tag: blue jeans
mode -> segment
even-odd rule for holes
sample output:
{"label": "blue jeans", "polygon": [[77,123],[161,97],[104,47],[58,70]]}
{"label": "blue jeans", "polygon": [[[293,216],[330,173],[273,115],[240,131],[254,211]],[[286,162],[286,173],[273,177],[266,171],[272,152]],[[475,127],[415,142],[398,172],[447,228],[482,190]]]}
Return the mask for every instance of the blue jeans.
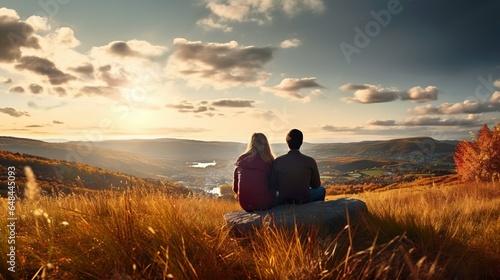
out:
{"label": "blue jeans", "polygon": [[309,202],[322,201],[326,200],[325,199],[326,193],[326,189],[322,186],[321,186],[317,188],[311,188],[310,191],[310,195]]}

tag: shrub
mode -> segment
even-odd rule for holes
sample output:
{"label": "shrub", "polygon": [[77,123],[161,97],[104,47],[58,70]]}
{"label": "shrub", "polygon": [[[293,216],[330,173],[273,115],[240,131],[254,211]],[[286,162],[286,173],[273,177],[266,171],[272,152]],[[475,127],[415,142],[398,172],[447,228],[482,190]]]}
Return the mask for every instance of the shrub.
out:
{"label": "shrub", "polygon": [[497,179],[500,179],[500,123],[491,131],[486,124],[482,126],[478,133],[471,142],[464,140],[457,145],[454,158],[458,175],[465,181],[489,181]]}

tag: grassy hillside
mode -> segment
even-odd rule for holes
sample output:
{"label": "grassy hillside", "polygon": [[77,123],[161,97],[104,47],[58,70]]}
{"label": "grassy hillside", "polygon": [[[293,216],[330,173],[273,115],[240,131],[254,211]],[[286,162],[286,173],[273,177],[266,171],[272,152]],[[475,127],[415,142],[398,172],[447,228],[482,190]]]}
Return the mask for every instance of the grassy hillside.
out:
{"label": "grassy hillside", "polygon": [[16,153],[27,154],[58,160],[77,162],[117,172],[122,172],[136,176],[156,178],[157,174],[169,176],[178,172],[179,162],[171,159],[160,159],[148,157],[144,155],[135,153],[128,151],[120,151],[108,149],[100,146],[100,142],[51,143],[30,139],[8,137],[0,136],[0,150]]}
{"label": "grassy hillside", "polygon": [[317,164],[319,169],[324,170],[335,170],[341,172],[351,172],[349,171],[368,169],[380,167],[390,164],[394,164],[395,163],[384,159],[378,159],[374,158],[372,159],[368,159],[348,157],[339,157],[337,158],[328,159],[322,160],[318,160]]}
{"label": "grassy hillside", "polygon": [[113,188],[114,189],[125,189],[134,186],[146,186],[164,189],[167,193],[189,193],[188,189],[178,184],[174,184],[157,180],[140,178],[126,174],[102,169],[79,163],[49,159],[37,156],[9,152],[0,150],[0,191],[1,197],[6,197],[7,189],[7,185],[8,167],[14,167],[16,171],[16,183],[20,187],[19,192],[21,196],[26,180],[23,170],[25,166],[30,166],[36,175],[38,183],[44,192],[48,193],[55,192],[71,193],[79,191],[100,190]]}
{"label": "grassy hillside", "polygon": [[[316,230],[290,232],[269,228],[248,237],[236,238],[230,236],[222,217],[223,213],[240,209],[237,202],[203,197],[172,197],[159,190],[139,188],[125,192],[100,192],[92,196],[86,195],[43,197],[38,200],[25,200],[16,202],[16,214],[18,218],[17,238],[18,242],[16,274],[7,271],[8,265],[5,261],[0,264],[0,274],[25,279],[41,276],[51,279],[289,279],[499,279],[500,272],[500,184],[429,185],[378,192],[363,193],[358,197],[366,202],[370,213],[362,224],[355,228],[348,227],[340,235],[327,235]],[[8,254],[7,242],[1,242],[0,254]],[[0,234],[7,236],[7,227],[0,227]],[[6,221],[7,211],[1,211],[0,219]],[[1,207],[8,207],[3,200]]]}

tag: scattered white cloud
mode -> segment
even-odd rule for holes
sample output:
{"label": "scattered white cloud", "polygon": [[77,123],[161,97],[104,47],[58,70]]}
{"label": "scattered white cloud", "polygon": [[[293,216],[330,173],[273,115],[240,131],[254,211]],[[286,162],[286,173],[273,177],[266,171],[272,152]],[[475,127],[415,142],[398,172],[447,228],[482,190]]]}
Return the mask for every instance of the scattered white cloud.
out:
{"label": "scattered white cloud", "polygon": [[[277,96],[288,99],[293,100],[306,102],[310,101],[311,95],[315,95],[322,94],[318,89],[324,87],[318,83],[316,77],[310,77],[308,78],[286,78],[281,81],[278,85],[271,87],[261,87],[261,90],[274,93]],[[303,89],[310,89],[314,89],[308,94],[304,94],[300,92]]]}
{"label": "scattered white cloud", "polygon": [[395,126],[453,126],[462,127],[479,126],[485,121],[481,115],[474,114],[470,114],[462,117],[453,117],[431,116],[421,116],[411,117],[406,119],[402,121],[390,120],[371,120],[367,122],[367,125],[374,126],[390,127]]}
{"label": "scattered white cloud", "polygon": [[355,102],[356,103],[375,103],[390,102],[398,99],[399,95],[399,91],[394,88],[383,88],[379,86],[366,84],[367,85],[363,85],[346,84],[342,86],[341,85],[340,90],[345,91],[350,91],[354,90],[354,97],[346,97],[342,99],[346,102],[349,103]]}
{"label": "scattered white cloud", "polygon": [[360,126],[354,127],[345,127],[330,125],[320,125],[319,128],[319,130],[331,132],[350,132],[359,131],[362,129],[364,129]]}
{"label": "scattered white cloud", "polygon": [[159,57],[163,55],[168,49],[163,46],[154,45],[146,41],[140,40],[131,40],[127,41],[115,41],[111,42],[104,46],[94,47],[91,50],[89,56],[93,59],[101,63],[110,64],[116,61],[117,58],[124,59],[134,59],[151,60]]}
{"label": "scattered white cloud", "polygon": [[75,97],[86,96],[100,96],[115,100],[119,100],[121,97],[121,93],[119,89],[119,88],[112,87],[108,86],[85,86],[80,89],[79,93],[76,94]]}
{"label": "scattered white cloud", "polygon": [[374,119],[367,121],[367,125],[378,126],[392,126],[396,125],[396,121],[394,120],[372,120]]}
{"label": "scattered white cloud", "polygon": [[16,118],[25,116],[29,117],[31,115],[27,112],[23,111],[19,111],[11,107],[2,107],[4,108],[0,108],[0,113],[3,113],[11,116]]}
{"label": "scattered white cloud", "polygon": [[[186,100],[183,100],[177,103],[166,104],[166,107],[174,109],[181,113],[196,113],[194,114],[202,113],[208,116],[214,116],[216,111],[220,111],[222,109],[234,108],[238,109],[245,108],[253,108],[253,105],[258,102],[254,100],[236,99],[219,99],[217,100],[206,100],[198,101],[194,103]],[[220,113],[217,115],[224,115],[224,113]]]}
{"label": "scattered white cloud", "polygon": [[420,116],[409,118],[399,123],[399,125],[410,126],[480,126],[484,121],[481,115],[471,114],[464,117],[449,117],[445,118],[438,116]]}
{"label": "scattered white cloud", "polygon": [[0,84],[7,84],[12,83],[12,79],[11,78],[1,77],[0,78]]}
{"label": "scattered white cloud", "polygon": [[39,110],[43,110],[47,111],[65,106],[68,103],[64,102],[61,102],[57,104],[53,105],[40,105],[37,103],[33,101],[29,101],[27,105],[31,108],[34,109]]}
{"label": "scattered white cloud", "polygon": [[66,96],[67,94],[67,92],[65,88],[61,87],[54,87],[49,90],[50,93],[58,95],[60,97]]}
{"label": "scattered white cloud", "polygon": [[189,86],[199,88],[205,86],[210,86],[219,89],[241,86],[260,86],[264,84],[271,74],[263,70],[264,65],[272,60],[274,49],[269,47],[240,46],[235,40],[227,43],[207,43],[199,41],[190,41],[180,38],[174,39],[174,51],[168,60],[166,68],[166,73],[168,77],[174,77],[183,79],[187,81]]}
{"label": "scattered white cloud", "polygon": [[421,103],[434,100],[437,100],[439,91],[437,87],[433,86],[427,86],[424,90],[421,86],[417,86],[411,88],[405,92],[400,93],[400,96],[401,100],[409,100],[416,103]]}
{"label": "scattered white cloud", "polygon": [[274,17],[277,13],[281,13],[291,17],[297,16],[301,13],[306,12],[321,13],[325,11],[325,7],[324,0],[309,0],[305,1],[301,0],[206,0],[205,7],[210,11],[210,15],[206,18],[200,20],[196,23],[206,29],[216,29],[228,32],[233,31],[229,24],[233,22],[253,22],[261,25],[271,23]]}
{"label": "scattered white cloud", "polygon": [[58,28],[54,33],[50,35],[52,40],[53,40],[53,44],[54,44],[60,47],[67,48],[72,48],[76,47],[80,45],[80,41],[74,36],[74,31],[71,29],[67,27],[61,27],[63,28]]}
{"label": "scattered white cloud", "polygon": [[498,89],[500,89],[500,79],[498,79],[494,81],[493,86]]}
{"label": "scattered white cloud", "polygon": [[474,100],[466,100],[462,102],[456,103],[449,103],[445,102],[438,106],[434,106],[430,104],[425,105],[416,107],[408,110],[408,112],[417,115],[439,115],[462,114],[476,114],[492,112],[496,112],[500,111],[500,92],[496,91],[491,95],[490,99],[486,101]]}
{"label": "scattered white cloud", "polygon": [[257,101],[252,100],[234,99],[223,99],[219,100],[215,100],[211,102],[212,106],[219,107],[239,108],[252,107],[253,107],[253,104]]}
{"label": "scattered white cloud", "polygon": [[408,100],[415,103],[420,103],[435,100],[438,98],[439,89],[434,86],[427,86],[425,89],[419,86],[413,87],[405,91],[402,91],[394,87],[388,88],[384,88],[379,85],[365,84],[356,84],[348,83],[341,86],[339,89],[343,91],[354,91],[354,97],[344,97],[342,100],[348,103],[362,103],[366,104],[375,103],[391,102],[399,99],[404,101]]}
{"label": "scattered white cloud", "polygon": [[9,88],[8,91],[8,92],[13,93],[24,93],[25,91],[25,89],[21,86],[13,86]]}
{"label": "scattered white cloud", "polygon": [[224,20],[233,21],[244,21],[248,14],[250,10],[250,6],[246,5],[245,1],[230,1],[226,4],[222,4],[216,3],[219,1],[209,1],[206,6],[214,15]]}
{"label": "scattered white cloud", "polygon": [[324,1],[320,0],[280,0],[282,1],[277,1],[285,13],[286,14],[290,16],[294,16],[304,11],[311,11],[315,13],[322,13],[325,9]]}
{"label": "scattered white cloud", "polygon": [[15,68],[21,70],[27,70],[43,76],[45,76],[49,79],[49,83],[53,85],[59,85],[67,83],[70,81],[75,79],[75,77],[69,74],[67,74],[58,69],[53,62],[47,59],[34,56],[25,56],[17,60],[19,62],[15,66]]}
{"label": "scattered white cloud", "polygon": [[232,27],[224,23],[219,22],[215,22],[213,18],[206,18],[198,21],[197,20],[197,24],[207,30],[221,30],[224,32],[230,32],[234,29]]}
{"label": "scattered white cloud", "polygon": [[0,62],[12,62],[21,57],[23,48],[39,49],[40,47],[38,42],[38,38],[34,36],[35,30],[29,23],[20,20],[19,16],[15,10],[4,8],[0,8],[0,32],[1,36],[0,43]]}
{"label": "scattered white cloud", "polygon": [[300,46],[302,43],[302,41],[296,38],[291,38],[293,39],[288,39],[283,41],[280,45],[281,48],[291,48]]}
{"label": "scattered white cloud", "polygon": [[29,85],[30,92],[34,94],[39,94],[43,92],[43,87],[37,84],[33,83]]}
{"label": "scattered white cloud", "polygon": [[34,15],[27,18],[26,23],[30,25],[34,30],[36,32],[43,31],[47,31],[51,29],[51,28],[46,17],[36,16],[38,15]]}

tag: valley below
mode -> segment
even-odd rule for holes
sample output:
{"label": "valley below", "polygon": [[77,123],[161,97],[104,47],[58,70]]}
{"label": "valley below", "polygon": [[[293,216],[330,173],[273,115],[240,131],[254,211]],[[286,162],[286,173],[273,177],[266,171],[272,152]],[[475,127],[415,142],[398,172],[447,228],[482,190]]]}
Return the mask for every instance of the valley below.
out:
{"label": "valley below", "polygon": [[[233,142],[215,142],[175,139],[129,140],[94,142],[78,142],[50,143],[36,140],[10,137],[0,137],[0,150],[16,153],[36,156],[56,160],[79,163],[127,175],[171,182],[180,184],[195,192],[217,192],[219,186],[232,183],[235,159],[246,149],[246,144]],[[426,137],[418,137],[379,141],[370,141],[347,143],[325,143],[319,144],[305,143],[300,151],[316,159],[323,186],[372,184],[381,187],[396,183],[407,182],[420,178],[450,174],[455,172],[453,155],[457,141],[440,141]],[[276,157],[286,153],[287,149],[286,144],[273,144],[272,149]]]}

